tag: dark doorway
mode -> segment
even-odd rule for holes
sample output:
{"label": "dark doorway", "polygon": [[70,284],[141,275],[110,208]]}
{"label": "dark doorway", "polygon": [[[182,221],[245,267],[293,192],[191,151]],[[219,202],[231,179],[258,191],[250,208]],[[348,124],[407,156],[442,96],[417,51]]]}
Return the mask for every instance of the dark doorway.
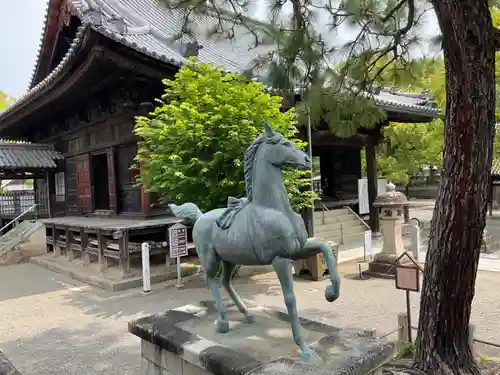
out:
{"label": "dark doorway", "polygon": [[108,181],[109,177],[108,174],[108,170],[107,153],[100,154],[94,155],[93,154],[91,163],[92,167],[92,178],[94,194],[94,210],[110,210],[109,190]]}

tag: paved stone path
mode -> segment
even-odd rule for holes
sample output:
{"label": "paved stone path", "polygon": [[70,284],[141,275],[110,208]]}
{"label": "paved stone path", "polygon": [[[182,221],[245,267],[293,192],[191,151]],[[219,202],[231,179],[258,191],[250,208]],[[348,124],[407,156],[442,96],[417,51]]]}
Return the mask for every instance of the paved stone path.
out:
{"label": "paved stone path", "polygon": [[[24,375],[64,375],[68,374],[91,375],[137,375],[139,371],[139,343],[137,338],[127,333],[127,323],[140,316],[155,313],[198,300],[210,298],[208,292],[196,282],[187,283],[184,289],[180,290],[164,285],[154,286],[152,294],[144,295],[139,289],[115,294],[108,294],[31,264],[23,264],[18,266],[0,267],[0,347]],[[322,297],[326,281],[318,282],[296,281],[295,286],[300,314],[342,327],[375,328],[379,334],[391,331],[397,327],[397,313],[405,310],[404,293],[395,289],[392,281],[376,279],[362,281],[351,278],[357,265],[342,265],[340,270],[344,273],[341,299],[330,305]],[[500,273],[479,272],[472,321],[477,325],[477,336],[483,339],[500,341],[494,335],[500,331],[500,300],[495,286],[500,282]],[[252,284],[245,279],[238,280],[236,288],[250,302],[283,309],[284,305],[280,288],[273,273],[254,275]],[[419,299],[417,294],[412,294],[412,308],[416,319]],[[489,349],[488,355],[499,355],[497,350]]]}

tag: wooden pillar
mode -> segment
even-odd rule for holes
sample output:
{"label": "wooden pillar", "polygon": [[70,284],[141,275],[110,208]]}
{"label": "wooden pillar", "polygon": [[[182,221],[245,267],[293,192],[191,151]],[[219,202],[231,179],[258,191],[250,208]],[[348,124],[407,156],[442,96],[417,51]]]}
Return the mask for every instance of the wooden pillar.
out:
{"label": "wooden pillar", "polygon": [[140,187],[141,191],[141,205],[144,216],[148,216],[151,212],[151,197],[150,193],[146,191],[142,183]]}
{"label": "wooden pillar", "polygon": [[307,233],[308,233],[308,237],[313,237],[314,233],[313,223],[312,216],[314,211],[314,207],[311,209],[306,209],[302,210],[301,214],[302,218],[303,218]]}
{"label": "wooden pillar", "polygon": [[97,230],[98,248],[98,260],[99,264],[100,272],[103,272],[107,270],[108,266],[107,262],[107,258],[105,252],[107,248],[107,241],[101,230]]}
{"label": "wooden pillar", "polygon": [[110,147],[107,151],[107,157],[108,179],[108,185],[109,205],[110,211],[114,214],[118,214],[117,199],[117,184],[115,162],[115,151],[114,147]]}
{"label": "wooden pillar", "polygon": [[55,179],[53,170],[45,170],[45,178],[44,191],[38,191],[38,202],[41,207],[37,207],[38,210],[45,208],[45,204],[47,204],[47,213],[49,218],[54,216],[55,192]]}
{"label": "wooden pillar", "polygon": [[493,180],[492,176],[490,176],[489,183],[488,193],[489,211],[489,216],[492,217],[493,215]]}
{"label": "wooden pillar", "polygon": [[375,147],[373,142],[368,142],[365,147],[366,158],[367,174],[368,196],[370,211],[369,215],[370,217],[370,225],[372,233],[376,233],[380,232],[379,217],[379,213],[377,208],[373,207],[373,203],[374,203],[377,196],[377,185],[378,185]]}
{"label": "wooden pillar", "polygon": [[[152,210],[151,208],[152,200],[151,193],[147,192],[145,187],[142,183],[140,187],[141,197],[141,207],[143,215],[146,216],[150,215]],[[139,174],[142,175],[144,167],[144,163],[141,161],[139,165]]]}
{"label": "wooden pillar", "polygon": [[122,277],[130,276],[131,272],[130,266],[129,247],[129,234],[128,230],[123,230],[121,234],[119,245],[119,264],[121,271]]}

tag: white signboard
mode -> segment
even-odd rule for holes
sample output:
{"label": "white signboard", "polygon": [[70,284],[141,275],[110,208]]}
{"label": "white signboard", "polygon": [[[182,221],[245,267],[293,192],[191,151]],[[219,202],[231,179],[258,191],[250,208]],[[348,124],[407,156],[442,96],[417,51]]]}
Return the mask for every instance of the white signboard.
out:
{"label": "white signboard", "polygon": [[169,228],[169,242],[170,258],[176,258],[188,255],[187,242],[187,228],[184,224],[177,223]]}
{"label": "white signboard", "polygon": [[368,230],[364,232],[364,254],[365,260],[367,257],[371,258],[372,256],[372,231],[370,230]]}
{"label": "white signboard", "polygon": [[365,214],[369,213],[369,209],[368,188],[368,182],[366,178],[361,178],[363,179],[358,179],[358,192],[359,210],[359,214]]}
{"label": "white signboard", "polygon": [[[359,214],[363,215],[369,213],[369,207],[368,186],[368,182],[366,177],[358,179],[358,192],[359,210]],[[377,184],[377,196],[386,191],[387,179],[378,179]]]}
{"label": "white signboard", "polygon": [[387,183],[388,183],[386,179],[378,179],[377,182],[377,195],[379,195],[386,192]]}

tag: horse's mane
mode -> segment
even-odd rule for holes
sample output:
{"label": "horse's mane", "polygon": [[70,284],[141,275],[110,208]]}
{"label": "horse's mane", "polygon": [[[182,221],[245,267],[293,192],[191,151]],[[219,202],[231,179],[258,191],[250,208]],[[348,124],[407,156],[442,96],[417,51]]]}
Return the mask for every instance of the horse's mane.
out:
{"label": "horse's mane", "polygon": [[254,163],[257,152],[259,148],[264,142],[267,143],[276,144],[283,138],[281,134],[277,132],[274,132],[273,136],[267,136],[265,133],[258,136],[251,144],[246,150],[244,154],[244,175],[246,186],[246,194],[248,201],[252,201],[252,193],[253,171]]}

